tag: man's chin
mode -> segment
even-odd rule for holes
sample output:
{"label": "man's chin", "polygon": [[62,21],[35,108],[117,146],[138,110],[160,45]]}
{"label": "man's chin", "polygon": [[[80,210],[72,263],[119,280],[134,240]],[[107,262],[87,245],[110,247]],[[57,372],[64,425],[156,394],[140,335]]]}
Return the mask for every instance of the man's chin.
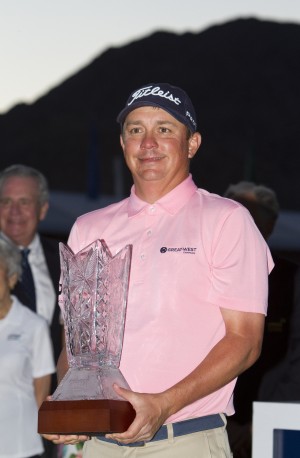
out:
{"label": "man's chin", "polygon": [[11,230],[9,231],[3,231],[7,237],[11,240],[16,244],[18,245],[22,245],[22,241],[24,238],[24,234],[18,230]]}

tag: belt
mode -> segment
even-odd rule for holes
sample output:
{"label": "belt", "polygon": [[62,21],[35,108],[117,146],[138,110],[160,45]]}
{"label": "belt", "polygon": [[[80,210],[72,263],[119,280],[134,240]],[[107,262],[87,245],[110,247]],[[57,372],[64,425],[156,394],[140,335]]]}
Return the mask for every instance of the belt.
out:
{"label": "belt", "polygon": [[[180,422],[172,423],[173,431],[173,437],[181,436],[193,433],[216,428],[224,426],[224,422],[220,414],[215,414],[207,416],[186,420]],[[151,442],[163,440],[168,439],[168,431],[166,425],[162,425],[158,430],[151,440],[146,443]],[[116,445],[133,447],[144,446],[145,442],[137,442],[126,444],[122,444],[110,439],[106,438],[103,436],[96,436],[97,439],[103,441],[115,444]]]}

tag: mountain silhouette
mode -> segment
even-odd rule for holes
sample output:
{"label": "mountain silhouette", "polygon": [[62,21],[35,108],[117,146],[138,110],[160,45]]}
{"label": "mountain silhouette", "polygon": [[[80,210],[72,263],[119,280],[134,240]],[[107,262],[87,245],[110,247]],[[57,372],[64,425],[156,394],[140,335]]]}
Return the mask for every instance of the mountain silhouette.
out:
{"label": "mountain silhouette", "polygon": [[[202,145],[191,166],[191,171],[198,186],[222,195],[228,185],[246,178],[271,187],[276,191],[282,208],[300,210],[299,157],[300,149],[299,121],[300,89],[300,25],[277,23],[249,18],[236,20],[212,27],[199,33],[178,34],[161,31],[121,47],[109,49],[80,71],[30,105],[21,104],[0,116],[0,168],[16,163],[24,163],[40,169],[48,177],[51,189],[66,191],[113,194],[114,190],[114,175],[115,159],[121,156],[119,141],[119,127],[116,122],[116,116],[123,107],[130,91],[146,83],[163,81],[183,87],[193,100],[198,117],[199,130],[202,135]],[[129,193],[131,178],[124,165],[124,194]]]}

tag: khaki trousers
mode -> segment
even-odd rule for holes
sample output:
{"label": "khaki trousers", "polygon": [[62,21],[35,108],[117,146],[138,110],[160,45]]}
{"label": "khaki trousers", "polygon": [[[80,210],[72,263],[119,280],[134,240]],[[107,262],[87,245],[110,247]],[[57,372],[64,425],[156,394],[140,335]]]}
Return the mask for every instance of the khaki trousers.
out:
{"label": "khaki trousers", "polygon": [[214,429],[198,432],[174,438],[172,424],[168,425],[168,439],[159,441],[149,442],[140,447],[136,447],[120,446],[93,438],[85,443],[84,447],[83,458],[177,458],[231,458],[232,454],[230,450],[227,434],[226,427],[221,427]]}

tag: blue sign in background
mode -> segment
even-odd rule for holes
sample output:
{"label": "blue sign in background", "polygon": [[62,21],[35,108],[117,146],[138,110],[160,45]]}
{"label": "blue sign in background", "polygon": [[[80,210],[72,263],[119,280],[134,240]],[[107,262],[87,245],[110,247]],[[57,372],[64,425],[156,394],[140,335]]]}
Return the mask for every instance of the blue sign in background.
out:
{"label": "blue sign in background", "polygon": [[274,429],[274,439],[273,458],[300,458],[300,431],[296,430],[288,430]]}

